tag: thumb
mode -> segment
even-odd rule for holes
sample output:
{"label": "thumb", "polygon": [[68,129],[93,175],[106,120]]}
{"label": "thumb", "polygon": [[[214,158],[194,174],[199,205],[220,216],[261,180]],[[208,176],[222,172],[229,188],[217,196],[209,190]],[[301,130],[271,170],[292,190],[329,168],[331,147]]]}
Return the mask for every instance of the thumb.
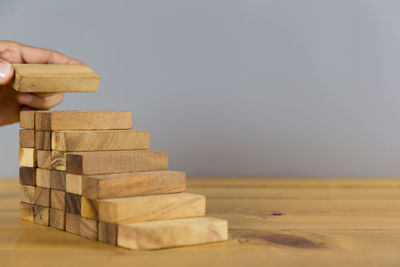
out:
{"label": "thumb", "polygon": [[0,85],[5,85],[9,83],[12,79],[13,78],[14,70],[10,63],[2,59],[0,59]]}

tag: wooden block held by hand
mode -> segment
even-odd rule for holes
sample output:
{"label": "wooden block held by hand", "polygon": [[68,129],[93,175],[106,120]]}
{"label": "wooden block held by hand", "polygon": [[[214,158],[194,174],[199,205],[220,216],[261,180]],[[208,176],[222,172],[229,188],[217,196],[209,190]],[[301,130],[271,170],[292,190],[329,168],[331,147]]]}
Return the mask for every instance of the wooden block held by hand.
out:
{"label": "wooden block held by hand", "polygon": [[46,207],[50,207],[50,190],[51,189],[47,188],[36,187],[35,192],[35,205],[38,205]]}
{"label": "wooden block held by hand", "polygon": [[83,237],[93,240],[97,240],[98,233],[97,226],[97,220],[81,217],[80,224],[80,235]]}
{"label": "wooden block held by hand", "polygon": [[28,221],[33,223],[34,221],[34,205],[22,202],[20,202],[20,218],[23,220]]}
{"label": "wooden block held by hand", "polygon": [[118,225],[118,235],[117,242],[119,246],[136,250],[143,249],[147,250],[192,245],[216,242],[227,240],[228,236],[228,232],[227,221],[219,219],[207,217],[203,217],[201,218],[197,218],[181,219],[164,221],[144,222],[129,224]]}
{"label": "wooden block held by hand", "polygon": [[35,167],[37,166],[36,161],[36,150],[33,148],[19,148],[19,165],[25,167]]}
{"label": "wooden block held by hand", "polygon": [[85,65],[69,65],[47,64],[12,64],[15,72],[15,78],[12,83],[13,88],[17,91],[21,92],[40,93],[71,92],[96,92],[97,90],[100,78],[91,68]]}
{"label": "wooden block held by hand", "polygon": [[19,137],[20,147],[27,148],[35,148],[35,131],[32,129],[20,129],[19,133]]}
{"label": "wooden block held by hand", "polygon": [[39,150],[51,150],[51,140],[52,132],[50,131],[35,131],[35,148]]}
{"label": "wooden block held by hand", "polygon": [[79,215],[74,214],[70,213],[66,213],[66,220],[65,224],[66,231],[77,235],[80,235],[80,228],[81,216]]}
{"label": "wooden block held by hand", "polygon": [[186,185],[186,176],[184,172],[172,171],[149,171],[147,172],[137,172],[117,174],[92,175],[82,176],[81,184],[82,186],[82,195],[88,198],[93,199],[120,198],[125,197],[156,194],[177,193],[185,191]]}
{"label": "wooden block held by hand", "polygon": [[36,188],[35,186],[25,185],[20,185],[20,198],[21,202],[23,202],[31,204],[35,204],[35,194]]}
{"label": "wooden block held by hand", "polygon": [[167,153],[162,151],[140,150],[132,150],[130,151],[109,151],[87,152],[78,152],[76,153],[72,152],[67,154],[67,172],[74,174],[85,174],[89,175],[94,174],[121,173],[141,171],[147,171],[168,170],[168,158]]}
{"label": "wooden block held by hand", "polygon": [[36,130],[50,131],[63,130],[116,130],[131,129],[132,125],[132,113],[123,111],[43,111],[35,114],[35,126]]}
{"label": "wooden block held by hand", "polygon": [[49,224],[50,226],[60,230],[65,230],[65,213],[63,210],[59,210],[54,208],[50,208],[50,211],[49,216],[50,216],[49,220]]}
{"label": "wooden block held by hand", "polygon": [[67,194],[63,191],[51,189],[51,194],[50,207],[53,208],[64,211],[65,209],[65,194]]}
{"label": "wooden block held by hand", "polygon": [[49,221],[50,213],[49,215],[50,208],[37,205],[35,205],[34,208],[34,223],[39,224],[46,226],[49,226]]}
{"label": "wooden block held by hand", "polygon": [[204,196],[195,194],[185,193],[180,193],[176,194],[156,195],[146,196],[142,196],[123,198],[99,200],[99,207],[98,216],[100,221],[119,224],[120,223],[129,223],[145,221],[167,220],[180,218],[199,217],[205,215],[205,209],[206,205]]}
{"label": "wooden block held by hand", "polygon": [[19,172],[19,180],[21,185],[30,185],[35,186],[36,184],[36,168],[28,167],[20,167]]}

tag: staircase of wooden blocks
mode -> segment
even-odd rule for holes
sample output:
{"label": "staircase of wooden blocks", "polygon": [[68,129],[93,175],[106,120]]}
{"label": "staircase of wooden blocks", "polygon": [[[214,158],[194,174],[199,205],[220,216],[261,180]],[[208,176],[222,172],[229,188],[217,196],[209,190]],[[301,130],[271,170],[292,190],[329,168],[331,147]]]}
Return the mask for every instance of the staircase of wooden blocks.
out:
{"label": "staircase of wooden blocks", "polygon": [[[132,130],[132,116],[131,112],[111,111],[20,111],[20,148],[19,155],[21,192],[20,213],[22,219],[42,225],[56,228],[90,239],[132,249],[155,249],[223,241],[227,239],[227,221],[215,218],[205,217],[206,203],[205,197],[197,194],[185,193],[186,175],[182,172],[168,170],[168,157],[166,152],[149,150],[150,144],[150,132],[144,131]],[[60,90],[53,90],[67,92],[68,78]],[[18,88],[23,88],[23,82],[18,82]],[[40,86],[36,86],[35,92],[41,92]],[[19,81],[23,81],[23,73],[20,73]],[[56,85],[63,84],[56,79]],[[66,75],[58,75],[58,80]]]}

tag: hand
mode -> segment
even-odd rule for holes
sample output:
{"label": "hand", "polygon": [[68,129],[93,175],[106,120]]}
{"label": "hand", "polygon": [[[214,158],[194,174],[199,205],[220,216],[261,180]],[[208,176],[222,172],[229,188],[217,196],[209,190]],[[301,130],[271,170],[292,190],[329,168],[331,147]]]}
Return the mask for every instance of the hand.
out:
{"label": "hand", "polygon": [[34,109],[47,110],[61,103],[64,97],[63,93],[45,94],[38,95],[34,94],[17,92],[9,84],[14,75],[14,71],[10,63],[21,63],[44,64],[83,64],[82,62],[68,57],[58,52],[50,50],[28,46],[10,41],[0,41],[0,126],[13,123],[19,121],[19,112],[23,109]]}

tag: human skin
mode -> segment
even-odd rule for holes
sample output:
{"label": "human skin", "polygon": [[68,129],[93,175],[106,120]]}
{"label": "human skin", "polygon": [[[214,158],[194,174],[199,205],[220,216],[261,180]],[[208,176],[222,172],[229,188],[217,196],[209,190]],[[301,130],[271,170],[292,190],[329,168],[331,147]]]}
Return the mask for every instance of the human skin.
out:
{"label": "human skin", "polygon": [[63,93],[46,94],[39,94],[23,93],[15,91],[10,85],[10,83],[14,76],[14,70],[11,65],[13,63],[46,64],[83,64],[83,63],[75,59],[66,56],[56,51],[24,45],[13,41],[0,41],[0,126],[14,123],[19,121],[19,114],[21,110],[31,109],[40,110],[47,110],[59,104],[63,101],[64,95]]}

